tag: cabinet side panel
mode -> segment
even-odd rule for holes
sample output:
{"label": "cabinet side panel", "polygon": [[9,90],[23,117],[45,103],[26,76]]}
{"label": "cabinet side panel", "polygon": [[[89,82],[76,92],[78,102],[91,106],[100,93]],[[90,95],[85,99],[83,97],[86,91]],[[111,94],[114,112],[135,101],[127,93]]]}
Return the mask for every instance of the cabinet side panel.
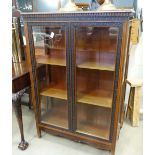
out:
{"label": "cabinet side panel", "polygon": [[121,127],[123,126],[124,116],[125,111],[124,110],[125,95],[126,93],[126,81],[125,81],[127,78],[128,72],[129,56],[130,40],[131,28],[130,23],[126,22],[128,23],[125,23],[126,28],[125,30],[126,34],[125,32],[126,35],[124,39],[125,39],[125,44],[124,48],[125,48],[124,50],[125,54],[124,58],[123,73],[124,79],[123,77],[122,86],[123,87],[122,90],[123,88],[122,93],[121,97],[122,96],[121,100],[120,119],[119,117],[120,121],[119,119],[120,123],[120,127]]}
{"label": "cabinet side panel", "polygon": [[26,37],[26,55],[28,67],[30,73],[31,89],[32,95],[31,99],[32,98],[31,100],[34,108],[35,116],[37,131],[38,136],[40,137],[41,134],[40,131],[38,124],[38,115],[36,105],[35,90],[34,82],[33,77],[34,79],[33,75],[32,66],[31,58],[30,49],[30,42],[28,34],[28,25],[25,21],[24,25],[24,29]]}
{"label": "cabinet side panel", "polygon": [[113,131],[112,146],[112,154],[114,154],[115,150],[116,141],[118,137],[119,133],[120,127],[119,121],[121,113],[121,107],[123,100],[122,102],[123,96],[122,98],[123,91],[126,91],[123,88],[125,80],[124,73],[126,59],[127,53],[126,54],[127,50],[126,51],[127,43],[128,38],[127,40],[129,30],[128,27],[128,23],[124,23],[123,25],[122,32],[121,51],[120,56],[119,72],[118,87],[118,92],[116,100],[116,107],[114,119],[114,127]]}

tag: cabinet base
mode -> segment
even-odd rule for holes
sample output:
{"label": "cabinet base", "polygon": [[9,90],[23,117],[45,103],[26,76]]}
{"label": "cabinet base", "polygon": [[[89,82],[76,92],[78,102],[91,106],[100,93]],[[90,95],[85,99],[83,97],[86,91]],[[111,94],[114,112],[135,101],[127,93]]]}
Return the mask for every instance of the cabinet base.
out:
{"label": "cabinet base", "polygon": [[62,137],[78,142],[90,145],[95,147],[99,149],[107,150],[108,151],[112,151],[112,143],[109,142],[105,140],[100,139],[93,137],[92,137],[78,133],[74,133],[63,129],[56,128],[49,126],[51,127],[41,124],[39,124],[40,131],[41,130],[47,132],[53,135]]}

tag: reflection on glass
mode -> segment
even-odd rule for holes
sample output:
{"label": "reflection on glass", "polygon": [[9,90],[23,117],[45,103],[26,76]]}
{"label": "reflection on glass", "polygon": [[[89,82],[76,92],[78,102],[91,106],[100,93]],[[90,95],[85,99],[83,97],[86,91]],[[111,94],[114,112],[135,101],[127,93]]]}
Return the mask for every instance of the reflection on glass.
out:
{"label": "reflection on glass", "polygon": [[39,90],[40,98],[41,118],[41,122],[48,124],[54,125],[59,127],[68,128],[68,112],[67,91],[66,66],[66,54],[65,35],[65,31],[60,27],[45,27],[37,26],[32,28],[33,30],[33,38],[34,42],[35,54],[37,64],[40,68],[37,72],[37,78]]}
{"label": "reflection on glass", "polygon": [[32,12],[33,10],[32,2],[33,4],[32,0],[16,0],[16,4],[17,4],[19,10],[23,12]]}
{"label": "reflection on glass", "polygon": [[75,35],[76,35],[75,39],[76,49],[76,74],[77,78],[76,79],[77,113],[77,132],[81,132],[87,134],[106,139],[109,139],[111,119],[111,114],[113,91],[114,83],[115,65],[116,53],[118,32],[118,28],[114,27],[81,27],[76,30]]}
{"label": "reflection on glass", "polygon": [[64,39],[64,31],[60,28],[45,28],[37,27],[33,27],[33,37],[35,44],[35,46],[44,46],[44,45],[50,48],[55,47],[64,47],[64,41],[66,41],[61,39]]}
{"label": "reflection on glass", "polygon": [[58,27],[51,28],[47,27],[46,28],[42,27],[33,27],[33,35],[35,50],[36,59],[38,63],[42,63],[54,65],[66,66],[66,59],[65,42],[65,32],[62,28]]}

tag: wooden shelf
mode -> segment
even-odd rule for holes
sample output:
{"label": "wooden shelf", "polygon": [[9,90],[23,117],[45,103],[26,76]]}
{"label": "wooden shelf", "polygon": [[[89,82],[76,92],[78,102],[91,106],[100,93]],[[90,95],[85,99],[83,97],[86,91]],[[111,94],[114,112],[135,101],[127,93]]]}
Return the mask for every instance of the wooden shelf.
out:
{"label": "wooden shelf", "polygon": [[78,94],[78,99],[76,100],[80,103],[83,103],[93,105],[99,106],[107,108],[112,108],[112,96],[110,95],[104,95],[104,91],[103,90],[103,95],[99,95],[101,96],[97,95],[97,92],[99,92],[101,94],[101,91],[98,91],[94,92],[93,91],[89,93]]}
{"label": "wooden shelf", "polygon": [[61,89],[50,87],[51,88],[47,88],[41,91],[40,95],[44,96],[53,97],[55,98],[67,100],[67,91],[63,89]]}
{"label": "wooden shelf", "polygon": [[81,48],[77,47],[78,51],[83,52],[91,52],[89,51],[93,52],[97,52],[102,51],[110,53],[115,53],[115,49],[113,48],[111,49],[107,48],[107,50],[105,46],[104,48],[99,50],[98,48]]}
{"label": "wooden shelf", "polygon": [[41,57],[43,58],[39,58],[35,59],[38,61],[36,62],[42,64],[55,65],[62,66],[66,66],[66,60],[65,59],[57,58],[45,58]]}
{"label": "wooden shelf", "polygon": [[114,71],[115,71],[115,65],[109,64],[101,64],[94,62],[88,62],[80,64],[79,63],[78,68],[92,69],[101,70]]}

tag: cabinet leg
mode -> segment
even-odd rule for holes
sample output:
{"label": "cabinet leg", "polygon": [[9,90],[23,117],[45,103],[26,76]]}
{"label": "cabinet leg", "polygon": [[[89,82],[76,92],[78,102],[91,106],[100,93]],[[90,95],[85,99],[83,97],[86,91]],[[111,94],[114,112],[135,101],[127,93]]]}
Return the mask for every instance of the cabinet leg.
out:
{"label": "cabinet leg", "polygon": [[111,155],[115,155],[116,142],[112,144],[111,153]]}
{"label": "cabinet leg", "polygon": [[37,134],[40,139],[41,137],[41,130],[38,126],[37,128]]}
{"label": "cabinet leg", "polygon": [[111,150],[111,155],[115,155],[115,150]]}
{"label": "cabinet leg", "polygon": [[18,147],[20,150],[24,150],[27,149],[27,148],[29,144],[25,141],[24,137],[23,124],[22,115],[21,102],[21,98],[20,98],[15,102],[13,104],[13,108],[14,106],[15,113],[17,120],[20,131],[21,137],[21,141],[18,146]]}
{"label": "cabinet leg", "polygon": [[36,109],[34,110],[35,114],[36,123],[37,135],[40,139],[41,135],[41,129],[40,129],[38,124],[39,120],[38,117],[39,117],[36,111]]}

